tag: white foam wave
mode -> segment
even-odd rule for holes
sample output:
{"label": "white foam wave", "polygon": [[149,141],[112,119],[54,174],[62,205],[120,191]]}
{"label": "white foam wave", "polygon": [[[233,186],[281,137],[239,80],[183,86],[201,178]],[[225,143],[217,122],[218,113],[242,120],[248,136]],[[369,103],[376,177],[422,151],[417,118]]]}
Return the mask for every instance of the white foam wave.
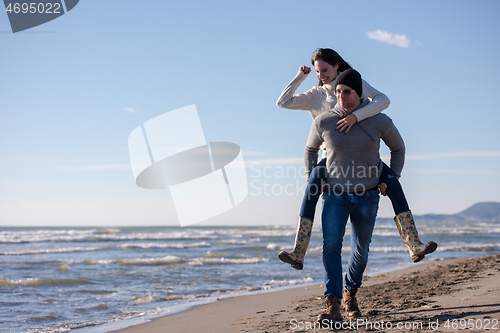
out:
{"label": "white foam wave", "polygon": [[149,295],[146,296],[133,298],[129,303],[128,301],[128,305],[136,305],[149,304],[155,302],[155,298],[154,300],[153,297]]}
{"label": "white foam wave", "polygon": [[46,285],[54,285],[77,284],[92,284],[92,282],[83,278],[79,279],[67,279],[45,278],[31,278],[16,280],[12,280],[4,277],[0,277],[0,287],[36,287]]}
{"label": "white foam wave", "polygon": [[82,252],[88,252],[101,250],[107,247],[68,247],[66,248],[43,249],[35,249],[20,251],[10,251],[0,252],[0,255],[33,255],[42,254],[59,253]]}
{"label": "white foam wave", "polygon": [[269,243],[266,247],[267,249],[272,250],[285,250],[281,248],[283,247],[281,246],[280,246],[274,243]]}
{"label": "white foam wave", "polygon": [[491,251],[500,249],[500,242],[488,243],[463,243],[453,242],[451,243],[440,244],[437,249],[438,252],[453,251]]}
{"label": "white foam wave", "polygon": [[402,252],[406,252],[409,250],[405,247],[407,246],[401,245],[403,246],[394,246],[374,247],[370,247],[370,252],[385,253]]}
{"label": "white foam wave", "polygon": [[209,247],[211,244],[207,242],[198,242],[196,243],[190,243],[186,244],[180,243],[140,243],[122,244],[118,246],[119,248],[132,249],[143,248],[141,249],[158,248],[176,248],[180,249],[184,248],[203,247]]}
{"label": "white foam wave", "polygon": [[157,230],[149,232],[129,232],[126,230],[122,231],[118,229],[42,229],[38,230],[4,230],[0,231],[0,243],[22,243],[45,242],[89,242],[112,241],[141,241],[150,240],[152,241],[202,239],[214,239],[220,236],[215,229],[199,229],[171,230],[159,232]]}
{"label": "white foam wave", "polygon": [[250,258],[207,258],[201,257],[203,258],[195,258],[189,261],[188,265],[192,266],[205,265],[215,265],[238,264],[256,264],[262,262],[266,262],[270,260],[266,258],[258,258],[254,257]]}
{"label": "white foam wave", "polygon": [[231,245],[244,245],[255,242],[260,242],[260,238],[250,238],[252,239],[247,239],[243,240],[239,239],[234,239],[222,240],[221,242],[222,244]]}
{"label": "white foam wave", "polygon": [[[388,230],[384,229],[380,230],[375,229],[373,232],[373,236],[379,236],[383,237],[388,236],[399,236],[397,229],[395,230]],[[395,226],[394,228],[396,228]]]}
{"label": "white foam wave", "polygon": [[270,280],[265,282],[264,285],[267,286],[284,286],[300,284],[307,283],[312,283],[314,280],[310,277],[305,277],[301,279],[291,280]]}
{"label": "white foam wave", "polygon": [[125,259],[121,259],[115,262],[122,265],[171,265],[185,262],[185,260],[176,256],[164,256],[166,257],[154,258],[147,258]]}

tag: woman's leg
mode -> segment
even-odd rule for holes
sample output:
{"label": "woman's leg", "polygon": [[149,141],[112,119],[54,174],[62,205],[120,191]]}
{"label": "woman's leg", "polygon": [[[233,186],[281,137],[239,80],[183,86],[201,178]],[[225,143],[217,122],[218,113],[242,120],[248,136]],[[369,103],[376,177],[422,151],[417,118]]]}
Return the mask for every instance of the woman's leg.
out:
{"label": "woman's leg", "polygon": [[396,215],[394,219],[398,229],[401,238],[409,250],[413,262],[417,262],[423,259],[425,255],[434,252],[438,245],[432,241],[424,245],[419,239],[418,234],[414,220],[405,196],[402,187],[393,170],[384,163],[379,183],[387,183],[387,188],[386,193],[392,203],[395,214]]}
{"label": "woman's leg", "polygon": [[317,202],[322,192],[322,183],[326,176],[326,159],[322,159],[311,172],[304,196],[299,214],[299,218],[295,240],[294,248],[291,252],[281,251],[278,256],[280,260],[290,264],[294,268],[299,270],[303,269],[304,257],[310,240],[315,212]]}
{"label": "woman's leg", "polygon": [[383,162],[382,172],[379,179],[379,183],[387,183],[387,188],[386,193],[391,201],[395,214],[396,215],[410,210],[404,192],[400,183],[397,177],[392,169]]}
{"label": "woman's leg", "polygon": [[313,220],[317,203],[322,192],[322,183],[326,176],[326,158],[324,158],[315,167],[310,174],[309,179],[303,199],[299,214],[300,217],[304,217],[308,219]]}

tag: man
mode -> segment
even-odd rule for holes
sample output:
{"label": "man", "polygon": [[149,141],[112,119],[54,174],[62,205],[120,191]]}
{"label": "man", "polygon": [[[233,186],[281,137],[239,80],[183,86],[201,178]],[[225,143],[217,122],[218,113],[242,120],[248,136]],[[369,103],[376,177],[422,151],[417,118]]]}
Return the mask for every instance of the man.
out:
{"label": "man", "polygon": [[[327,161],[327,188],[323,196],[322,228],[323,232],[323,261],[325,272],[325,281],[324,294],[327,310],[319,315],[318,320],[341,321],[340,303],[342,299],[348,318],[361,316],[355,296],[357,289],[361,286],[363,274],[367,264],[369,248],[378,209],[379,197],[378,183],[382,168],[382,162],[379,155],[380,139],[390,148],[391,154],[390,166],[399,177],[404,163],[405,148],[404,143],[398,131],[388,116],[381,114],[368,118],[352,127],[348,135],[336,131],[336,123],[347,115],[366,104],[369,100],[359,100],[362,93],[361,75],[352,68],[341,73],[336,80],[336,94],[338,102],[335,108],[316,117],[313,123],[305,150],[306,175],[310,173],[316,164],[318,155],[318,150],[322,143],[326,143]],[[345,286],[344,297],[342,297],[342,265],[341,258],[342,242],[349,216],[351,221],[351,252],[345,278]]]}

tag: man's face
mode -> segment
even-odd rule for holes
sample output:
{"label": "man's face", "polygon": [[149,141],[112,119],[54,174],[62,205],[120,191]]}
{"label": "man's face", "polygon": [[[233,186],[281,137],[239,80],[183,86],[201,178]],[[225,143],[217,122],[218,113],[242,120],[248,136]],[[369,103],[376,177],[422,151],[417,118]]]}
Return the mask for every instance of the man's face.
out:
{"label": "man's face", "polygon": [[350,112],[354,111],[359,104],[359,97],[355,91],[346,85],[342,84],[340,84],[336,86],[336,90],[335,91],[338,102],[343,109],[349,112]]}

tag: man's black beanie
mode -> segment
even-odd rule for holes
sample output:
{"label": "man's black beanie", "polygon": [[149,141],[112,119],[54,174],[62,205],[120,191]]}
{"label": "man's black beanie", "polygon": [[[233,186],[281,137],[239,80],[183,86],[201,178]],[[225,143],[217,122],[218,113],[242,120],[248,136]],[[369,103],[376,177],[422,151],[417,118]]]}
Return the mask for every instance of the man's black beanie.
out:
{"label": "man's black beanie", "polygon": [[357,93],[360,98],[362,94],[362,81],[360,73],[353,69],[349,69],[344,71],[340,74],[338,76],[336,79],[335,88],[340,84],[344,84],[352,89]]}

